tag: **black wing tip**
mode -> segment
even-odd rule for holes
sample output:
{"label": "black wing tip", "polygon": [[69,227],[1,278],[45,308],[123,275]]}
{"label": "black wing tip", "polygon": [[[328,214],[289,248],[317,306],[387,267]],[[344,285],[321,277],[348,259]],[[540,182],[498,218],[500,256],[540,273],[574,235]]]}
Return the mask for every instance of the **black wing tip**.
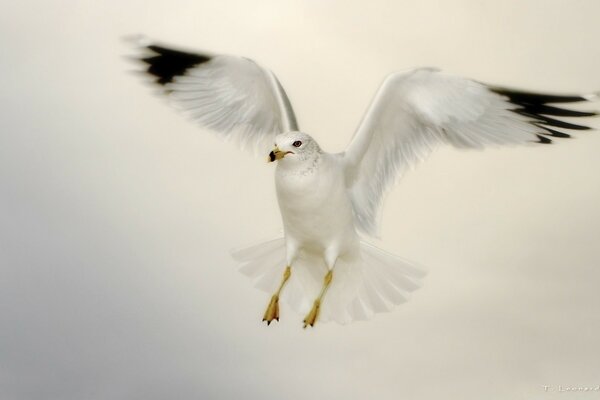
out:
{"label": "black wing tip", "polygon": [[562,117],[591,117],[599,115],[596,111],[581,111],[550,106],[543,104],[520,104],[519,108],[515,109],[515,111],[532,114],[539,115]]}
{"label": "black wing tip", "polygon": [[163,86],[172,82],[178,76],[184,75],[189,69],[209,61],[214,57],[207,54],[195,53],[175,49],[155,43],[140,35],[136,35],[125,39],[134,42],[145,54],[136,57],[136,59],[146,64],[145,72],[155,78],[155,83]]}
{"label": "black wing tip", "polygon": [[592,129],[588,126],[571,123],[558,119],[548,117],[545,115],[537,113],[533,110],[526,107],[510,110],[519,114],[533,119],[536,125],[540,124],[546,126],[550,126],[564,129],[577,130],[588,130]]}
{"label": "black wing tip", "polygon": [[550,103],[567,103],[589,101],[590,97],[583,95],[565,95],[545,94],[498,87],[491,86],[490,90],[498,94],[508,97],[511,103],[518,104],[544,105]]}
{"label": "black wing tip", "polygon": [[569,138],[572,136],[554,128],[573,130],[591,130],[589,126],[567,122],[556,117],[573,117],[577,118],[586,117],[593,117],[599,114],[593,111],[582,111],[574,110],[548,105],[551,103],[571,103],[589,101],[593,101],[598,98],[598,94],[588,95],[560,95],[536,93],[503,88],[495,87],[490,87],[490,91],[506,97],[508,102],[516,107],[510,110],[511,111],[531,119],[530,123],[544,130],[537,135],[538,143],[549,144],[553,141],[548,137],[559,138]]}
{"label": "black wing tip", "polygon": [[537,143],[546,144],[552,144],[553,142],[551,139],[547,137],[540,134],[537,134],[536,136],[538,140]]}
{"label": "black wing tip", "polygon": [[569,134],[550,128],[549,127],[537,124],[536,126],[546,131],[540,133],[541,135],[554,137],[559,138],[569,138],[573,137]]}

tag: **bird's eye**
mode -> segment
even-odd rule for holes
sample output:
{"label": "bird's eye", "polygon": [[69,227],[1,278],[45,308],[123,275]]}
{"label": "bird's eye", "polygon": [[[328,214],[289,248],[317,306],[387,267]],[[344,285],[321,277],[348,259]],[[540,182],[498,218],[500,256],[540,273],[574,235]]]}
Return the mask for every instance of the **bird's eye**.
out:
{"label": "bird's eye", "polygon": [[294,143],[293,141],[293,146],[296,147],[300,147],[302,144],[302,142],[300,141],[295,141]]}

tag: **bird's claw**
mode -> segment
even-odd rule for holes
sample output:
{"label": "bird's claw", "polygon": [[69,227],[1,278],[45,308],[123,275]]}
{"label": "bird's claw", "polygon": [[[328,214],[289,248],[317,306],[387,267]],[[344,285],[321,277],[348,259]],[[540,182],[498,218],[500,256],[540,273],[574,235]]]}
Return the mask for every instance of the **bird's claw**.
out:
{"label": "bird's claw", "polygon": [[307,315],[304,320],[304,329],[308,326],[309,326],[313,327],[318,317],[320,309],[320,301],[316,299],[311,310]]}
{"label": "bird's claw", "polygon": [[271,297],[271,298],[270,302],[264,314],[263,321],[266,321],[268,326],[274,320],[280,321],[279,320],[279,304],[278,306],[279,296],[276,294]]}

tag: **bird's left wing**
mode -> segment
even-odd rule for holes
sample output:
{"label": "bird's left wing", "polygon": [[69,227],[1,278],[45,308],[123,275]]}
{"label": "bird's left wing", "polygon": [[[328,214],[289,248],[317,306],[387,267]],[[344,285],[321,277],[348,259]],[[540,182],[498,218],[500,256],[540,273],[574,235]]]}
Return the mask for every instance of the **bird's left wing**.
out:
{"label": "bird's left wing", "polygon": [[279,133],[298,130],[296,119],[287,95],[274,74],[251,60],[243,57],[194,53],[177,50],[153,43],[143,38],[134,39],[140,53],[134,57],[144,63],[144,71],[153,77],[154,81],[173,104],[201,126],[208,128],[224,139],[233,141],[256,152],[263,152],[272,147],[274,137]]}
{"label": "bird's left wing", "polygon": [[433,69],[420,69],[409,72],[392,74],[382,84],[347,149],[343,154],[348,187],[350,191],[358,230],[369,235],[377,236],[382,202],[386,192],[404,171],[427,156],[437,144],[448,144],[461,148],[481,148],[493,145],[512,145],[532,142],[551,143],[550,137],[562,138],[570,136],[562,130],[582,130],[588,127],[564,121],[558,117],[582,117],[595,115],[594,113],[571,110],[548,105],[554,103],[569,103],[595,99],[598,95],[578,96],[561,96],[538,94],[493,87],[471,80],[446,74]]}

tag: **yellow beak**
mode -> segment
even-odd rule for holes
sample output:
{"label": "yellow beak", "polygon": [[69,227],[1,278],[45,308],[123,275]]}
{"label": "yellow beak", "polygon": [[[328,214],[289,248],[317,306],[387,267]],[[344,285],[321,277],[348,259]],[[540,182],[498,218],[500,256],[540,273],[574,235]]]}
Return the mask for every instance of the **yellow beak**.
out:
{"label": "yellow beak", "polygon": [[284,158],[284,157],[286,153],[282,152],[278,147],[275,147],[269,154],[267,162],[272,162]]}

